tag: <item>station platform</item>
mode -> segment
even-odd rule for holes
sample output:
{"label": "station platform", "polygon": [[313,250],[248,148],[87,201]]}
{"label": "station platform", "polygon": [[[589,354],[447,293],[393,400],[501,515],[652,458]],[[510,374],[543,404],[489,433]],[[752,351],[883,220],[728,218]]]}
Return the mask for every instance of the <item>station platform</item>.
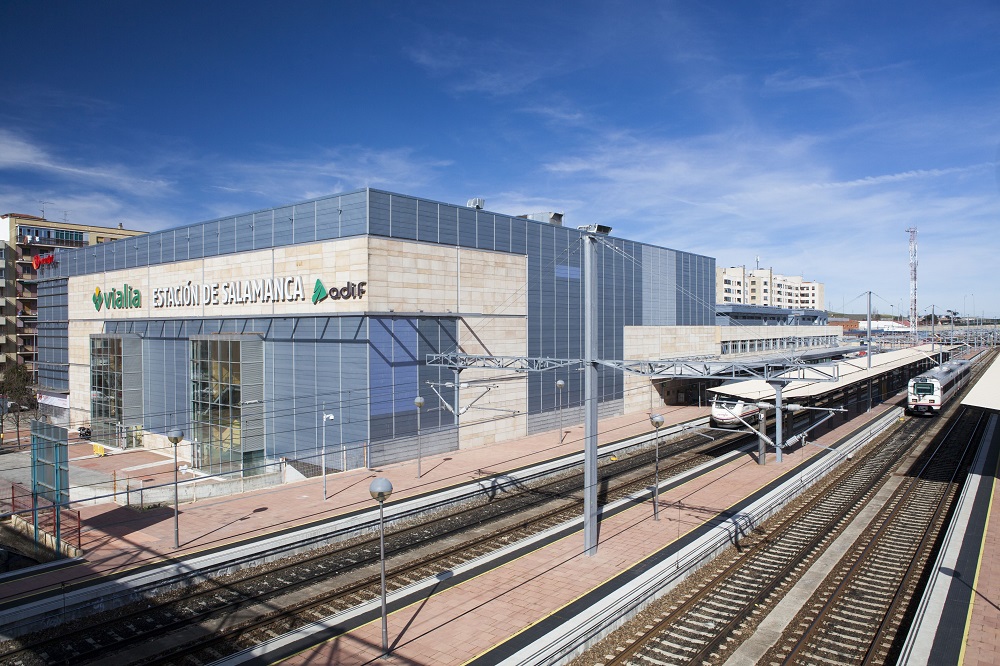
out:
{"label": "station platform", "polygon": [[347,632],[332,626],[325,644],[299,652],[275,650],[258,659],[226,660],[224,664],[265,664],[279,657],[286,664],[336,663],[341,664],[391,663],[406,664],[468,664],[477,666],[536,662],[526,655],[546,634],[586,609],[609,589],[626,584],[651,565],[649,561],[669,558],[690,542],[689,536],[711,521],[731,521],[750,500],[767,492],[782,476],[801,468],[831,444],[868,422],[885,415],[892,405],[885,404],[817,439],[814,443],[785,452],[782,464],[776,464],[772,454],[762,467],[751,454],[740,455],[710,471],[661,490],[659,520],[654,521],[652,502],[648,500],[600,520],[597,555],[586,556],[581,530],[496,568],[406,603],[390,604],[388,628],[391,657],[382,662],[380,618]]}
{"label": "station platform", "polygon": [[[574,532],[489,570],[439,586],[416,599],[402,598],[389,606],[388,634],[392,655],[382,660],[380,618],[328,629],[321,646],[301,649],[293,645],[236,663],[315,663],[480,664],[518,663],[518,654],[607,588],[623,584],[652,558],[670,556],[708,522],[738,513],[738,508],[859,426],[883,416],[893,405],[886,403],[799,448],[787,451],[780,466],[770,454],[764,467],[750,454],[741,454],[705,474],[661,489],[658,521],[653,520],[651,499],[601,519],[596,556],[584,555],[582,531]],[[80,507],[85,556],[72,566],[44,568],[36,575],[0,580],[0,604],[9,604],[39,592],[151,565],[374,506],[367,487],[375,476],[388,477],[395,487],[390,503],[583,450],[582,426],[568,427],[562,445],[555,431],[497,445],[423,458],[421,479],[416,479],[416,461],[327,476],[327,498],[320,477],[255,492],[180,505],[178,550],[174,548],[173,507],[139,512],[112,504]],[[981,539],[970,533],[963,540],[976,546],[976,571],[961,569],[956,582],[968,582],[967,611],[949,609],[946,616],[965,617],[961,657],[966,664],[999,663],[1000,601],[1000,565],[992,562],[1000,532],[1000,510],[991,512],[993,472]],[[640,413],[600,421],[600,444],[652,432],[647,415]],[[668,426],[708,415],[708,408],[680,407],[661,410]],[[114,464],[114,456],[88,457],[84,443],[74,449],[74,470]],[[145,452],[154,459],[128,458],[128,466],[149,465],[150,480],[157,478],[164,457]],[[996,471],[997,457],[984,462]]]}
{"label": "station platform", "polygon": [[[178,548],[174,548],[174,512],[172,506],[139,511],[112,503],[75,505],[80,512],[82,558],[72,566],[50,567],[37,576],[0,576],[0,604],[45,589],[54,589],[223,547],[240,541],[325,520],[348,513],[377,508],[368,490],[371,480],[380,475],[392,481],[393,493],[386,507],[407,498],[503,473],[583,450],[583,425],[565,426],[562,445],[556,430],[490,446],[466,449],[421,459],[421,478],[417,478],[416,460],[370,469],[361,469],[327,475],[325,500],[322,476],[246,493],[179,504]],[[173,478],[173,459],[155,452],[130,450],[126,453],[96,456],[90,443],[76,441],[70,443],[70,480],[73,485],[97,472],[104,477],[127,468],[133,480],[144,480],[148,485],[170,483]],[[646,414],[640,413],[601,420],[598,441],[603,444],[654,431]],[[659,411],[665,418],[665,427],[709,415],[709,407],[666,407]],[[30,465],[7,454],[0,458],[7,466],[30,474]],[[25,449],[18,457],[30,455]]]}
{"label": "station platform", "polygon": [[1000,562],[996,556],[1000,551],[1000,495],[997,491],[997,480],[1000,475],[1000,357],[991,364],[962,401],[963,406],[980,410],[988,420],[983,442],[963,491],[945,542],[930,574],[928,584],[899,662],[908,666],[947,664],[974,666],[990,666],[1000,663]]}

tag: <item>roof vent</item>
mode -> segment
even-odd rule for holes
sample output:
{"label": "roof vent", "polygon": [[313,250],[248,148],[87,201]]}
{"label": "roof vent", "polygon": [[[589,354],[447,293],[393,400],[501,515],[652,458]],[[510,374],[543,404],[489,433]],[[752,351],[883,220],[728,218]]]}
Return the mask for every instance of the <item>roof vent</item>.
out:
{"label": "roof vent", "polygon": [[518,217],[546,223],[556,226],[563,226],[563,213],[557,212],[538,212],[540,213],[535,213],[520,215]]}
{"label": "roof vent", "polygon": [[485,199],[481,198],[473,198],[468,200],[467,207],[475,209],[480,210],[484,209],[485,205]]}

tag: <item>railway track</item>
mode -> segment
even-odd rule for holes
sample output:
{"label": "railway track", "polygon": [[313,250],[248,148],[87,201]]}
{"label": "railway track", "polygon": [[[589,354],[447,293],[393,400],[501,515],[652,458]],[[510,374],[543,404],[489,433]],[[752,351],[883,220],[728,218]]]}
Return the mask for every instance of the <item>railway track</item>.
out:
{"label": "railway track", "polygon": [[[910,453],[928,424],[918,419],[909,419],[893,433],[885,435],[807,494],[715,562],[680,592],[666,597],[576,661],[578,665],[714,664],[723,662],[881,488]],[[909,473],[857,545],[855,555],[842,561],[843,570],[830,575],[828,589],[819,593],[782,640],[760,663],[771,664],[797,663],[810,664],[884,663],[919,587],[924,566],[930,560],[954,496],[962,483],[978,425],[959,418],[955,427]],[[946,423],[944,416],[932,424],[934,433]],[[946,414],[955,413],[954,402]]]}
{"label": "railway track", "polygon": [[[142,605],[118,609],[73,626],[25,637],[0,646],[0,664],[72,664],[99,663],[132,664],[205,663],[302,625],[364,603],[379,596],[378,539],[370,535],[270,566],[246,571],[165,596]],[[401,588],[577,517],[582,503],[582,472],[521,488],[519,492],[389,531],[386,538],[389,590]],[[661,478],[682,473],[745,443],[745,437],[734,436],[708,444],[696,436],[661,445]],[[653,451],[645,450],[602,466],[601,477],[609,484],[600,501],[612,501],[648,487],[653,475]]]}
{"label": "railway track", "polygon": [[[655,618],[642,629],[634,630],[631,644],[617,652],[613,659],[599,661],[608,665],[641,664],[697,664],[720,661],[740,634],[741,628],[765,607],[773,603],[823,551],[842,529],[868,502],[919,435],[919,429],[911,424],[904,436],[883,439],[853,465],[842,466],[820,487],[816,487],[803,498],[799,506],[768,522],[759,533],[751,536],[742,543],[743,553],[727,562],[719,561],[690,597],[653,611]],[[607,647],[593,651],[602,654],[608,652]],[[592,659],[581,663],[596,663]]]}
{"label": "railway track", "polygon": [[[304,555],[287,562],[251,570],[150,601],[143,607],[124,608],[90,619],[85,624],[29,637],[0,647],[0,663],[34,664],[137,663],[205,663],[292,629],[377,598],[379,592],[377,539],[360,537],[350,542]],[[519,487],[517,493],[462,510],[438,515],[419,524],[401,525],[387,536],[389,592],[438,574],[579,516],[581,475],[567,474],[562,478]],[[600,497],[601,504],[649,487],[653,452],[648,450],[601,466],[601,478],[607,488]],[[747,440],[733,436],[722,443],[691,445],[692,438],[661,445],[661,478],[678,474],[718,456],[723,449],[740,447]]]}
{"label": "railway track", "polygon": [[914,472],[907,476],[894,493],[886,507],[857,541],[854,547],[809,601],[803,611],[768,656],[769,660],[787,664],[878,664],[887,663],[898,650],[896,640],[912,602],[922,587],[924,572],[936,553],[938,538],[943,532],[955,498],[960,491],[986,421],[983,413],[963,413],[954,423],[934,449],[923,456]]}

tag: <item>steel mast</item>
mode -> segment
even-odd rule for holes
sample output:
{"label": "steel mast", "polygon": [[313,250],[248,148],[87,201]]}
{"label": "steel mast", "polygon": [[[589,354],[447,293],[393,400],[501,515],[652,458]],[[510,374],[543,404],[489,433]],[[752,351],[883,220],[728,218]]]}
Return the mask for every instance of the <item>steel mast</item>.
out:
{"label": "steel mast", "polygon": [[905,230],[909,233],[909,254],[910,276],[910,328],[913,339],[915,345],[919,343],[917,323],[918,317],[917,292],[917,227],[912,227]]}

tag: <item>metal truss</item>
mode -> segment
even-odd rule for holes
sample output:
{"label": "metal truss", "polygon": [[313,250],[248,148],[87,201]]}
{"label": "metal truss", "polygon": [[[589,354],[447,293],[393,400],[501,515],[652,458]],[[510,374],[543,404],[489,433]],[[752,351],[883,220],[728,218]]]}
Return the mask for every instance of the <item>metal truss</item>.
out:
{"label": "metal truss", "polygon": [[[837,364],[825,364],[777,363],[773,361],[762,361],[736,360],[732,361],[689,359],[666,359],[662,360],[638,360],[634,361],[600,360],[595,362],[620,371],[655,378],[675,378],[760,379],[766,381],[795,381],[834,382],[840,377]],[[519,372],[543,371],[585,363],[580,359],[561,359],[508,356],[473,355],[453,352],[438,354],[429,354],[426,358],[427,365],[442,366],[458,370],[471,368],[505,370]]]}
{"label": "metal truss", "polygon": [[485,369],[508,370],[517,372],[542,371],[584,363],[579,359],[558,359],[509,356],[473,355],[454,352],[449,353],[431,354],[426,355],[426,364],[432,366],[441,366],[457,370],[476,368]]}
{"label": "metal truss", "polygon": [[755,362],[746,360],[723,361],[719,360],[705,361],[674,360],[667,359],[655,361],[615,361],[603,360],[598,362],[604,365],[626,372],[656,378],[677,378],[760,379],[766,381],[837,381],[839,373],[837,364],[801,364],[793,362],[781,363],[770,361]]}

